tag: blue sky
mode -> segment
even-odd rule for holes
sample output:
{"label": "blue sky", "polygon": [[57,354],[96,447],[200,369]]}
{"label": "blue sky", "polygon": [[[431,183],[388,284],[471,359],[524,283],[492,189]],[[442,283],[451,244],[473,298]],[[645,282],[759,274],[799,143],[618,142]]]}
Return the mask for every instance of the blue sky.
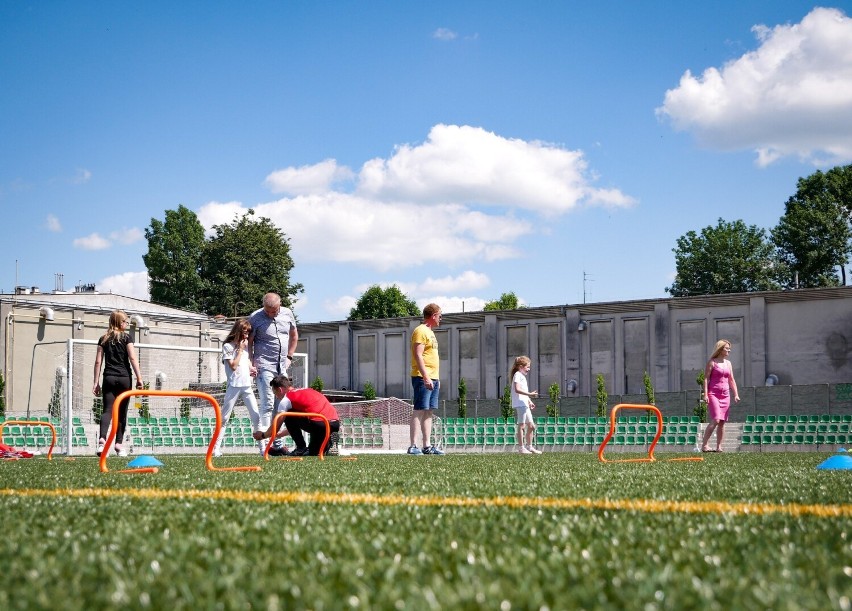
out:
{"label": "blue sky", "polygon": [[769,229],[776,225],[800,177],[852,161],[852,7],[848,1],[818,6],[792,0],[692,2],[573,1],[367,2],[21,2],[0,2],[0,199],[5,221],[0,227],[0,291],[11,292],[17,284],[52,290],[60,273],[67,291],[78,283],[95,283],[99,290],[147,298],[144,229],[183,203],[209,228],[251,208],[272,219],[290,238],[295,267],[291,278],[306,287],[295,309],[301,322],[342,320],[368,285],[396,283],[421,305],[435,300],[448,312],[475,309],[511,290],[530,307],[664,297],[675,272],[673,249],[679,236],[726,219]]}

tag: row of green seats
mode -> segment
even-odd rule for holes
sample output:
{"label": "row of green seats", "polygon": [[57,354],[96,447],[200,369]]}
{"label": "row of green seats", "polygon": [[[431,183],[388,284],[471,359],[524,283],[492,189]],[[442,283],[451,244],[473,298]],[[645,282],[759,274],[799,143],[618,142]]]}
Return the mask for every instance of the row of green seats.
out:
{"label": "row of green seats", "polygon": [[750,435],[744,434],[741,439],[742,445],[835,445],[852,443],[852,433],[847,433],[833,434],[829,433],[821,434],[782,434],[776,433],[774,434]]}
{"label": "row of green seats", "polygon": [[852,413],[844,414],[832,413],[834,414],[801,414],[797,415],[777,414],[747,415],[745,420],[746,424],[750,424],[757,423],[761,424],[768,423],[772,424],[777,423],[785,424],[788,423],[847,423],[852,423]]}

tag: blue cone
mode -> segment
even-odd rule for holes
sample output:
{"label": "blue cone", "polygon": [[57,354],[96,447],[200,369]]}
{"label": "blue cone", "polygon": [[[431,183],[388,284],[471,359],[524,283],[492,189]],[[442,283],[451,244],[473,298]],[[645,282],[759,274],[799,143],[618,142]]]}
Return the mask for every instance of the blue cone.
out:
{"label": "blue cone", "polygon": [[817,469],[852,470],[852,456],[839,454],[829,458],[819,465],[818,464]]}
{"label": "blue cone", "polygon": [[151,456],[144,455],[140,455],[129,463],[128,464],[129,467],[156,467],[163,466],[163,463]]}

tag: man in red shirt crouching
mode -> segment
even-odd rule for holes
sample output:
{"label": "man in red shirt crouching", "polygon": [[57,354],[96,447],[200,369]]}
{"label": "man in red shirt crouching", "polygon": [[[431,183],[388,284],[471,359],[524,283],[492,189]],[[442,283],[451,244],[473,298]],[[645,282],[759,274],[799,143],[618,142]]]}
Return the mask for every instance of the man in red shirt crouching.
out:
{"label": "man in red shirt crouching", "polygon": [[[276,375],[271,381],[270,385],[276,398],[277,408],[276,414],[282,411],[289,411],[320,414],[329,420],[330,434],[326,455],[337,437],[340,426],[339,417],[336,410],[323,394],[311,388],[293,389],[290,379],[284,375]],[[322,418],[287,417],[283,418],[286,431],[276,432],[278,437],[290,435],[297,446],[289,454],[293,456],[318,456],[325,437],[325,424]],[[263,439],[275,435],[271,424],[267,431],[254,433],[255,439]],[[304,435],[306,431],[310,437],[310,442],[306,445]],[[277,455],[275,448],[270,448],[270,455]],[[282,456],[288,452],[283,448],[279,452]]]}

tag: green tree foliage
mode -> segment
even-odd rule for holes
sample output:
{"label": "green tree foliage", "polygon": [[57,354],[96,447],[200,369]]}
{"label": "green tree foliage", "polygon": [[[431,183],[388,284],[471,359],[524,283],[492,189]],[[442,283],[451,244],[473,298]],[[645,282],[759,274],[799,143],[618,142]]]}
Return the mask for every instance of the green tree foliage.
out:
{"label": "green tree foliage", "polygon": [[378,285],[373,285],[366,290],[358,300],[355,307],[350,310],[348,320],[380,319],[413,316],[419,316],[422,312],[415,302],[403,293],[396,284],[383,289]]}
{"label": "green tree foliage", "polygon": [[[98,396],[93,398],[92,409],[93,419],[96,424],[100,424],[103,413],[103,402],[102,397]],[[109,413],[106,417],[110,418],[113,416]]]}
{"label": "green tree foliage", "polygon": [[48,406],[48,413],[50,417],[55,418],[61,417],[61,410],[62,400],[61,396],[63,384],[63,375],[58,369],[55,373],[55,379],[51,391],[51,397]]}
{"label": "green tree foliage", "polygon": [[467,407],[466,402],[466,396],[467,392],[466,381],[464,377],[462,377],[459,382],[458,387],[458,418],[466,418],[466,411]]}
{"label": "green tree foliage", "polygon": [[779,262],[775,256],[773,244],[767,237],[765,230],[754,226],[746,226],[742,220],[727,222],[720,218],[717,225],[705,227],[699,235],[693,230],[678,238],[675,250],[676,277],[671,287],[665,289],[674,297],[726,293],[778,290]]}
{"label": "green tree foliage", "polygon": [[6,416],[5,385],[6,384],[4,376],[0,373],[0,416]]}
{"label": "green tree foliage", "polygon": [[597,374],[596,378],[597,388],[596,398],[597,402],[596,409],[596,417],[606,417],[608,406],[608,396],[605,379],[603,374]]}
{"label": "green tree foliage", "polygon": [[514,416],[514,409],[512,406],[510,386],[507,385],[504,389],[503,393],[500,398],[501,416],[505,421]]}
{"label": "green tree foliage", "polygon": [[548,391],[549,401],[546,407],[547,416],[553,418],[558,416],[560,393],[560,386],[556,383],[552,383],[549,387]]}
{"label": "green tree foliage", "polygon": [[310,384],[309,387],[319,392],[322,392],[324,388],[324,383],[321,377],[317,376]]}
{"label": "green tree foliage", "polygon": [[200,273],[200,268],[204,247],[204,229],[194,212],[180,204],[177,211],[167,209],[164,222],[157,219],[151,219],[151,225],[145,231],[145,236],[148,242],[148,252],[142,257],[148,271],[151,301],[193,311],[200,311],[204,285]]}
{"label": "green tree foliage", "polygon": [[707,401],[703,389],[705,375],[704,370],[701,370],[697,376],[696,381],[700,389],[696,406],[693,411],[693,414],[699,418],[700,422],[705,423],[707,422]]}
{"label": "green tree foliage", "polygon": [[202,307],[206,313],[245,316],[260,307],[264,293],[275,290],[281,297],[282,304],[292,308],[294,297],[303,291],[302,284],[290,284],[290,273],[294,265],[290,252],[289,242],[284,233],[274,225],[270,219],[263,217],[255,219],[253,209],[236,219],[232,223],[213,226],[214,234],[205,245],[200,274],[207,289]]}
{"label": "green tree foliage", "polygon": [[376,398],[376,391],[374,386],[371,381],[365,381],[364,386],[363,395],[366,400],[372,400]]}
{"label": "green tree foliage", "polygon": [[[790,271],[785,279],[786,286],[812,287],[835,286],[845,283],[845,267],[851,251],[852,235],[849,219],[852,212],[852,164],[844,167],[836,167],[825,173],[818,171],[806,178],[799,178],[796,194],[789,198],[785,206],[785,212],[771,234],[780,258]],[[842,277],[838,279],[837,268],[841,271]]]}
{"label": "green tree foliage", "polygon": [[510,292],[501,294],[500,298],[496,300],[487,302],[482,310],[487,311],[494,311],[503,310],[520,309],[525,306],[520,305],[518,298],[514,292]]}

